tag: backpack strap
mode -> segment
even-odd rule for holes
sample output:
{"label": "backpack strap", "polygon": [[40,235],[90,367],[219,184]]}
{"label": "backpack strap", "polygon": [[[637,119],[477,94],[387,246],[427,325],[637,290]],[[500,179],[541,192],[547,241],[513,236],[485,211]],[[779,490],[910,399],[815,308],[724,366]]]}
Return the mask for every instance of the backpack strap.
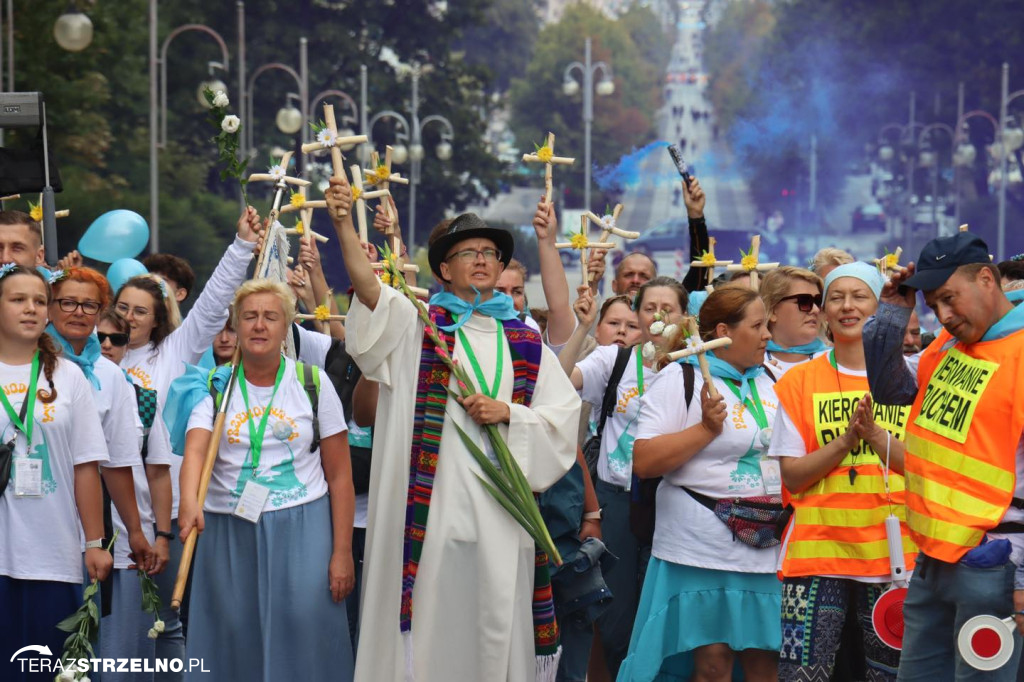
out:
{"label": "backpack strap", "polygon": [[688,410],[694,393],[695,371],[695,367],[688,363],[682,363],[681,365],[684,379],[684,389],[685,405]]}
{"label": "backpack strap", "polygon": [[320,439],[320,432],[318,416],[318,407],[320,388],[320,380],[319,367],[303,362],[296,362],[296,369],[297,378],[302,385],[310,402],[313,413],[313,439],[310,448],[310,452],[314,452],[319,447]]}
{"label": "backpack strap", "polygon": [[615,408],[617,389],[633,350],[633,347],[620,347],[617,352],[616,359],[606,387],[602,402],[602,407],[597,428],[596,435],[600,440],[606,420]]}

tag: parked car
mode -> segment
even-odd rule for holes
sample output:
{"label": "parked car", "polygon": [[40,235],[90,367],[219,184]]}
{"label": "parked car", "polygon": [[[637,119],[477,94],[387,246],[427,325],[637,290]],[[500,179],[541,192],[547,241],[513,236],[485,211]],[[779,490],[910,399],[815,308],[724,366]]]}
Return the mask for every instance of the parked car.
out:
{"label": "parked car", "polygon": [[852,223],[851,227],[853,232],[884,232],[886,229],[886,217],[883,207],[877,203],[867,203],[855,209],[852,216]]}

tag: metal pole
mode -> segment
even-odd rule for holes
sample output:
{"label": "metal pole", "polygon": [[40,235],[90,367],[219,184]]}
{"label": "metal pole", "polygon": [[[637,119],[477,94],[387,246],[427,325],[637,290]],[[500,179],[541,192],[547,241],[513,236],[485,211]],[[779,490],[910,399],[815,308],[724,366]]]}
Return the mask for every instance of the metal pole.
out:
{"label": "metal pole", "polygon": [[815,134],[811,134],[810,170],[809,203],[809,210],[813,216],[816,209],[817,177],[817,138]]}
{"label": "metal pole", "polygon": [[[245,4],[240,0],[236,4],[237,21],[238,61],[238,114],[241,121],[245,121],[245,108],[246,104],[245,95],[245,79],[246,75],[245,68],[246,63],[245,44]],[[245,131],[239,136],[240,144],[239,150],[241,159],[245,159],[247,151],[246,136]]]}
{"label": "metal pole", "polygon": [[413,68],[412,79],[411,118],[410,133],[410,155],[412,162],[410,176],[410,197],[408,245],[411,249],[415,243],[416,215],[416,202],[417,186],[420,180],[420,161],[413,157],[413,150],[417,145],[422,146],[420,135],[420,125],[418,116],[419,98],[418,83],[420,70],[418,65]]}
{"label": "metal pole", "polygon": [[906,173],[907,179],[906,221],[904,238],[911,253],[915,253],[913,245],[914,231],[914,208],[912,201],[914,194],[914,165],[916,150],[916,139],[914,131],[916,100],[916,92],[911,92],[910,96],[909,119],[908,127],[912,149],[908,156]]}
{"label": "metal pole", "polygon": [[[954,223],[957,228],[960,224],[961,196],[961,185],[964,169],[959,169],[954,164],[955,198],[955,218]],[[958,124],[962,120],[964,105],[964,81],[958,83],[958,97],[957,120]],[[957,138],[960,134],[960,130],[954,130],[953,153],[956,153],[957,142]]]}
{"label": "metal pole", "polygon": [[13,0],[6,0],[8,20],[7,30],[8,34],[7,43],[8,56],[7,60],[8,74],[8,92],[15,92],[15,64],[14,41],[14,23]]}
{"label": "metal pole", "polygon": [[[303,123],[300,132],[300,144],[305,144],[308,140],[308,132],[310,129],[307,123],[309,120],[309,106],[308,43],[307,37],[303,36],[300,40],[300,100],[302,119]],[[298,154],[297,168],[301,173],[305,174],[305,169],[304,154]]]}
{"label": "metal pole", "polygon": [[157,0],[149,0],[149,66],[150,94],[150,212],[149,220],[150,226],[150,253],[157,253],[159,249],[159,240],[158,236],[159,228],[159,180],[157,146],[158,123],[157,119],[158,111],[157,80]]}
{"label": "metal pole", "polygon": [[[368,125],[368,109],[367,105],[368,95],[368,79],[367,68],[365,64],[360,64],[360,134],[369,136]],[[367,143],[361,146],[362,152],[360,156],[362,165],[367,166],[368,162],[371,144]]]}
{"label": "metal pole", "polygon": [[[4,27],[3,18],[3,10],[0,6],[0,92],[6,91],[4,84],[3,72],[4,68],[4,40],[3,31]],[[4,130],[0,127],[0,147],[2,147],[4,143]],[[0,207],[2,207],[2,202],[0,202]]]}
{"label": "metal pole", "polygon": [[1004,261],[1005,247],[1006,200],[1008,173],[1008,160],[1009,154],[1005,144],[1005,132],[1007,113],[1009,78],[1009,63],[1003,62],[1002,69],[1001,97],[999,126],[999,142],[1001,153],[1000,167],[1001,171],[998,207],[998,220],[996,258],[996,262]]}
{"label": "metal pole", "polygon": [[585,133],[584,148],[585,179],[584,194],[584,211],[591,210],[591,142],[593,111],[593,74],[591,44],[591,39],[588,35],[585,40],[585,54],[583,96],[583,113]]}

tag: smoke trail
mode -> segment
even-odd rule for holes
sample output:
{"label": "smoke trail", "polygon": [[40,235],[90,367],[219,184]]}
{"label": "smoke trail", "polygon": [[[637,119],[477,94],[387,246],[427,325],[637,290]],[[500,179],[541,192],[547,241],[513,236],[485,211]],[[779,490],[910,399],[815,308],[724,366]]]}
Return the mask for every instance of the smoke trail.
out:
{"label": "smoke trail", "polygon": [[670,143],[659,140],[638,149],[634,148],[630,153],[622,157],[617,163],[604,167],[595,166],[593,179],[603,192],[619,192],[636,187],[642,182],[646,184],[658,184],[664,182],[678,182],[678,176],[674,171],[652,175],[646,167],[650,158],[656,153],[664,153]]}

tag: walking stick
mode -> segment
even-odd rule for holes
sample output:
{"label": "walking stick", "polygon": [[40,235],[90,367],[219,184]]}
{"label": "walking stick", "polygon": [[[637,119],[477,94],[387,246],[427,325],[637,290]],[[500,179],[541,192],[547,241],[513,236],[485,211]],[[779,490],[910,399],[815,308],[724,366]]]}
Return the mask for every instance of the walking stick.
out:
{"label": "walking stick", "polygon": [[[240,346],[236,346],[232,359],[232,370],[215,417],[213,430],[206,454],[200,480],[197,501],[199,511],[203,508],[213,470],[217,456],[226,418],[227,407],[237,379],[237,374],[241,359]],[[198,538],[197,528],[193,527],[184,542],[184,548],[178,569],[171,600],[171,607],[176,610],[180,609]],[[271,215],[276,219],[284,192],[288,188],[283,177],[276,185],[277,190],[272,209]],[[271,249],[266,236],[257,264],[255,272],[260,273],[267,255]],[[268,220],[268,230],[272,226]]]}

